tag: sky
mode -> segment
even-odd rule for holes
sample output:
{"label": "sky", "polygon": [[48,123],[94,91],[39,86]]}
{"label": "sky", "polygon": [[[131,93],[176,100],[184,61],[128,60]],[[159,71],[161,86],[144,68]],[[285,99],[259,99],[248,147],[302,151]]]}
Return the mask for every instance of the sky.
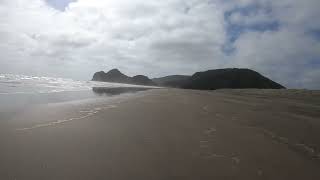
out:
{"label": "sky", "polygon": [[117,68],[124,73],[129,75],[144,74],[150,77],[157,77],[176,74],[192,74],[197,71],[222,68],[250,68],[289,88],[295,88],[320,89],[320,0],[182,0],[31,0],[0,0],[0,73],[5,73],[72,78],[79,80],[90,80],[94,72],[102,70],[107,71],[113,68]]}

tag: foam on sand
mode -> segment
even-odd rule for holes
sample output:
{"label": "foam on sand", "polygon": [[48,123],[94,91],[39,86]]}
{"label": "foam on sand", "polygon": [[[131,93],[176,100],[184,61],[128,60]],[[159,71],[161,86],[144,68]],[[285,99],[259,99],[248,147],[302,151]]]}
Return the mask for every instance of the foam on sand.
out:
{"label": "foam on sand", "polygon": [[78,117],[74,117],[67,119],[57,120],[52,122],[40,124],[36,124],[36,125],[30,127],[20,128],[16,129],[16,131],[25,131],[40,128],[52,126],[54,126],[65,123],[72,121],[84,119],[92,116],[98,113],[103,110],[116,108],[118,107],[114,105],[110,105],[108,106],[102,107],[91,109],[93,110],[83,110],[78,112],[83,113],[85,113],[86,114]]}

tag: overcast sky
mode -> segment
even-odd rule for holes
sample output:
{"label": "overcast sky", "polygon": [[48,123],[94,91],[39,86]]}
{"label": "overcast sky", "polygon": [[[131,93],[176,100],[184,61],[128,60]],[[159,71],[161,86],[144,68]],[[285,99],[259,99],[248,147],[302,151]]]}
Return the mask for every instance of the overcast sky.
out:
{"label": "overcast sky", "polygon": [[7,73],[61,77],[89,80],[94,72],[102,70],[107,71],[112,68],[118,68],[128,75],[143,74],[153,77],[175,74],[191,74],[197,71],[228,67],[251,68],[272,79],[290,88],[305,88],[320,89],[320,0],[76,0],[0,0],[0,73]]}

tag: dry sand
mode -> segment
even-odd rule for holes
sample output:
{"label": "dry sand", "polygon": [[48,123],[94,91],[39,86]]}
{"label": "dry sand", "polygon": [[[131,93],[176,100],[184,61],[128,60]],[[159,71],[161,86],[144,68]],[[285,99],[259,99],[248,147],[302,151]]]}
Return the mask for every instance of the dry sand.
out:
{"label": "dry sand", "polygon": [[237,179],[248,180],[252,179],[289,180],[315,180],[320,179],[320,93],[316,91],[280,90],[238,90],[198,91],[166,89],[141,92],[129,98],[115,98],[109,101],[102,102],[53,104],[39,107],[27,107],[14,113],[16,114],[7,120],[5,115],[1,115],[0,134],[0,179],[33,180],[99,180],[103,179],[114,180],[176,180]]}

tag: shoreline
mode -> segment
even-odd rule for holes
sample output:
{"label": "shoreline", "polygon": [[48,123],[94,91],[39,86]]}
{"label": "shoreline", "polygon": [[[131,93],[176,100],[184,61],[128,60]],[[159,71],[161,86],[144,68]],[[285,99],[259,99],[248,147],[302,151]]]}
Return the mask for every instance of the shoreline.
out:
{"label": "shoreline", "polygon": [[[56,125],[64,123],[78,119],[88,118],[92,115],[104,109],[104,106],[114,106],[114,104],[118,104],[135,98],[143,96],[143,94],[140,90],[136,91],[126,87],[124,91],[123,88],[119,88],[121,92],[114,95],[111,94],[99,93],[96,97],[80,99],[76,100],[76,99],[61,101],[56,101],[44,103],[35,104],[31,104],[27,106],[15,106],[6,110],[2,109],[3,110],[2,114],[6,114],[5,118],[4,120],[2,115],[1,119],[8,123],[11,127],[11,131],[21,130],[25,129],[33,129],[37,127],[44,127],[52,125]],[[143,91],[151,90],[143,88]],[[113,88],[106,88],[109,89],[115,89]],[[48,96],[52,95],[51,92]]]}

